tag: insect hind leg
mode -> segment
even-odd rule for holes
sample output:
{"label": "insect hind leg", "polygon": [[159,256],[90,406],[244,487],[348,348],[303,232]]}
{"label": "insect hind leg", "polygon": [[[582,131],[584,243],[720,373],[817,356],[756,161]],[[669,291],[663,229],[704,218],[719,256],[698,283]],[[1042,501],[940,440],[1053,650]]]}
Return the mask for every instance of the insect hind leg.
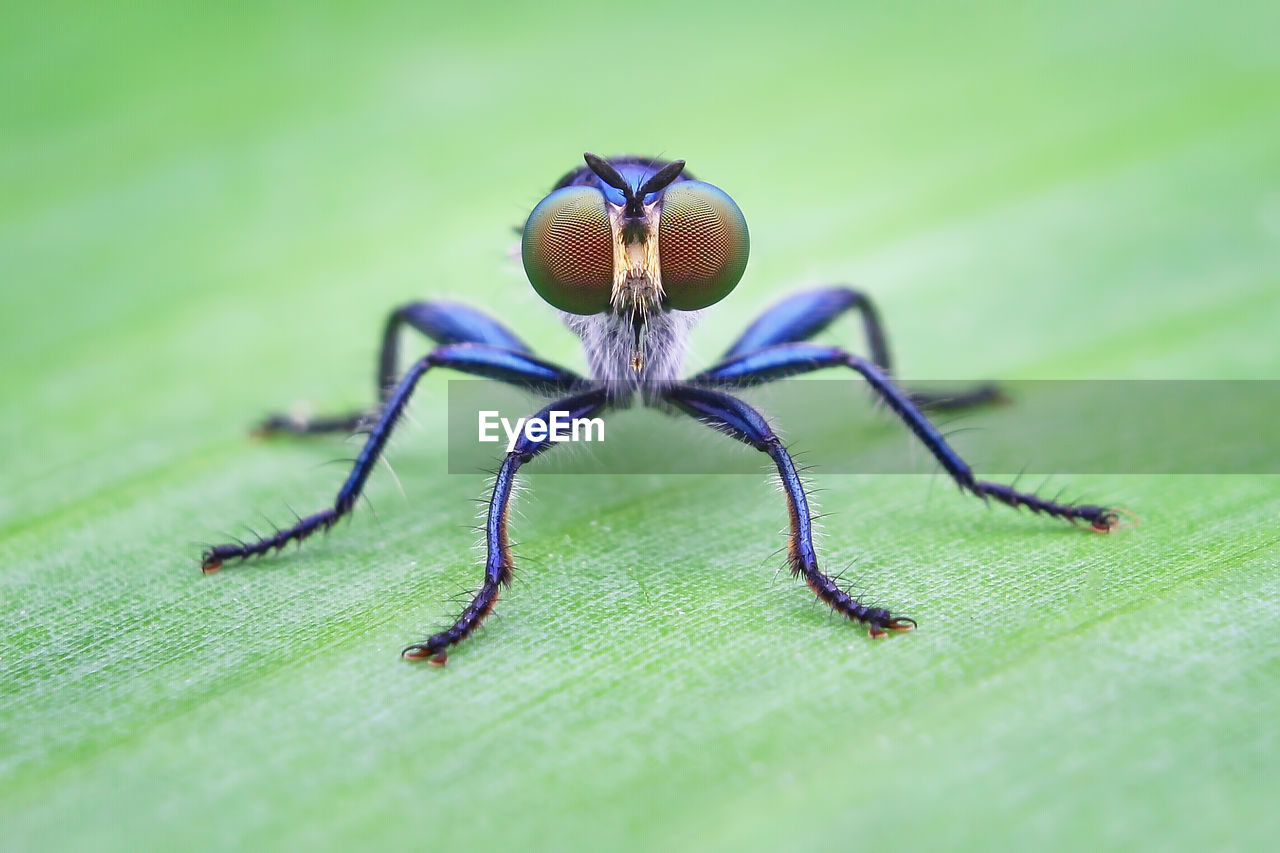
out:
{"label": "insect hind leg", "polygon": [[501,322],[481,311],[462,304],[444,301],[424,301],[406,304],[392,311],[385,322],[378,362],[375,391],[378,403],[372,410],[310,418],[273,413],[258,424],[253,433],[262,436],[281,434],[308,435],[355,432],[376,420],[379,408],[393,392],[399,375],[399,358],[401,331],[406,326],[419,332],[438,344],[480,344],[527,355],[532,354],[528,346]]}
{"label": "insect hind leg", "polygon": [[[782,344],[808,341],[823,331],[844,314],[855,311],[862,319],[871,362],[887,374],[893,374],[889,345],[883,322],[872,300],[862,291],[844,286],[831,286],[792,294],[771,306],[758,316],[729,348],[721,359],[726,362],[761,349]],[[986,383],[955,393],[942,393],[926,391],[908,392],[917,405],[937,410],[957,409],[1004,401],[1004,397],[993,383]]]}

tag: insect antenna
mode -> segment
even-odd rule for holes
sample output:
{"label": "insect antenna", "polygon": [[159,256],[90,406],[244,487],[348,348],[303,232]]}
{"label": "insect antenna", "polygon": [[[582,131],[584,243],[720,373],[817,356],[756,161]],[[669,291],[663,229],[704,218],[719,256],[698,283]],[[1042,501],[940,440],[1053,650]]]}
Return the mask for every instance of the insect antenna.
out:
{"label": "insect antenna", "polygon": [[607,184],[621,191],[626,201],[625,209],[627,216],[640,216],[643,211],[642,201],[645,195],[661,190],[675,180],[684,169],[685,161],[678,160],[668,164],[646,180],[638,189],[631,186],[612,164],[603,158],[589,152],[584,152],[584,159],[591,171]]}
{"label": "insect antenna", "polygon": [[635,195],[634,190],[626,181],[613,165],[603,158],[590,152],[584,152],[584,159],[591,171],[607,184],[623,192],[629,204],[633,201]]}
{"label": "insect antenna", "polygon": [[666,165],[656,173],[643,182],[636,194],[641,200],[646,195],[663,189],[674,181],[683,171],[685,164],[685,160],[676,160]]}
{"label": "insect antenna", "polygon": [[641,185],[645,185],[653,173],[653,169],[658,165],[656,164],[666,158],[666,151],[659,151],[653,157],[646,160],[646,164],[640,183]]}

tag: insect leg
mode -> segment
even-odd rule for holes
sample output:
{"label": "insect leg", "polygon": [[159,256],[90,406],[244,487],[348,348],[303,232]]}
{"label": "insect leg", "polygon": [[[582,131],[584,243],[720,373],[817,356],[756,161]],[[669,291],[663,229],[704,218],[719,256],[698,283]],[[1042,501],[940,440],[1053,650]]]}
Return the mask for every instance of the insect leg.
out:
{"label": "insect leg", "polygon": [[985,500],[993,498],[1014,508],[1025,507],[1038,514],[1042,513],[1073,522],[1086,521],[1098,532],[1107,532],[1119,525],[1116,509],[1093,505],[1062,504],[1028,493],[1020,492],[1007,485],[976,479],[971,470],[922,412],[912,396],[895,385],[879,367],[840,348],[807,343],[789,343],[766,348],[726,361],[696,376],[691,381],[740,385],[755,385],[828,367],[843,366],[858,372],[930,452],[961,488]]}
{"label": "insect leg", "polygon": [[890,356],[882,323],[872,302],[864,292],[844,287],[831,287],[800,292],[788,296],[768,308],[750,324],[723,356],[725,361],[768,346],[807,340],[820,333],[844,313],[853,310],[861,315],[872,360],[886,371],[890,371]]}
{"label": "insect leg", "polygon": [[319,530],[326,530],[351,511],[421,377],[433,367],[447,367],[469,374],[536,388],[557,388],[565,392],[581,381],[576,375],[527,355],[482,344],[454,344],[439,347],[411,367],[393,390],[372,428],[348,478],[337,495],[333,506],[299,519],[296,524],[254,542],[217,545],[206,550],[202,558],[202,566],[205,572],[216,571],[228,559],[244,559],[281,549],[291,541],[301,541]]}
{"label": "insect leg", "polygon": [[[872,301],[861,291],[841,286],[805,291],[791,295],[770,307],[754,320],[723,356],[723,360],[728,361],[766,347],[810,340],[846,312],[855,311],[861,316],[872,362],[887,374],[892,374],[891,358],[883,323]],[[958,394],[938,394],[922,391],[911,392],[911,397],[919,405],[942,409],[953,409],[994,402],[1002,399],[998,388],[991,384],[983,384]]]}
{"label": "insect leg", "polygon": [[[532,354],[529,347],[499,321],[476,309],[457,303],[437,301],[411,303],[396,309],[388,316],[384,329],[376,379],[379,403],[384,403],[394,390],[399,371],[398,366],[400,331],[405,326],[415,329],[439,344],[478,343],[528,355]],[[364,423],[373,419],[377,413],[360,411],[340,415],[301,419],[282,414],[271,414],[258,425],[257,433],[315,434],[333,432],[354,432]]]}
{"label": "insect leg", "polygon": [[790,532],[788,544],[788,562],[793,575],[803,578],[819,599],[849,619],[866,624],[872,637],[884,637],[888,631],[906,631],[915,627],[915,621],[906,617],[894,616],[886,609],[862,604],[835,581],[820,570],[812,538],[812,521],[803,484],[790,456],[763,416],[743,401],[721,391],[689,385],[677,385],[667,391],[664,398],[692,416],[769,455],[776,467],[786,496],[790,520]]}
{"label": "insect leg", "polygon": [[[488,509],[485,529],[486,557],[484,581],[472,600],[449,628],[404,649],[401,655],[410,660],[427,659],[431,664],[442,665],[447,661],[447,650],[470,635],[491,612],[502,587],[510,585],[512,578],[513,563],[508,541],[507,524],[509,505],[518,469],[553,445],[550,436],[540,441],[531,441],[523,432],[512,451],[507,454],[498,472]],[[551,403],[534,417],[549,422],[551,412],[568,412],[571,419],[589,417],[602,411],[607,406],[608,396],[605,388],[596,388]]]}

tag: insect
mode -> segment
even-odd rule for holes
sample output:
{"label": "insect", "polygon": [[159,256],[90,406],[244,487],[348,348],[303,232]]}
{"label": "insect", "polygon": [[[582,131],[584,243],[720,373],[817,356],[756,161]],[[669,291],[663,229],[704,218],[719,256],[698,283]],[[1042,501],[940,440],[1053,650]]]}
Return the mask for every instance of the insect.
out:
{"label": "insect", "polygon": [[[394,310],[386,323],[378,371],[379,404],[375,412],[305,420],[273,415],[260,426],[264,432],[306,434],[356,430],[368,423],[367,439],[333,504],[255,542],[216,545],[203,552],[202,569],[208,574],[230,560],[261,556],[329,528],[350,513],[421,377],[433,368],[446,368],[542,392],[555,398],[535,416],[546,422],[553,411],[584,419],[635,402],[687,414],[770,457],[780,478],[789,514],[788,566],[831,609],[865,626],[875,638],[916,628],[915,620],[861,602],[819,568],[806,489],[791,457],[764,417],[732,391],[835,366],[855,371],[919,440],[965,493],[1109,532],[1118,525],[1117,510],[1103,506],[1061,503],[978,478],[921,411],[922,405],[961,406],[990,401],[998,392],[988,385],[946,400],[904,390],[891,380],[888,346],[878,313],[864,293],[840,286],[797,293],[773,305],[748,326],[719,362],[687,378],[680,378],[687,338],[701,311],[724,299],[736,286],[748,264],[748,225],[735,202],[717,186],[694,179],[683,162],[631,156],[604,159],[587,152],[584,165],[566,174],[533,210],[522,229],[521,256],[530,284],[582,341],[590,369],[585,377],[539,358],[504,324],[472,308],[445,302],[416,302]],[[553,445],[524,434],[516,440],[498,469],[484,524],[486,555],[483,583],[450,627],[404,649],[403,657],[443,665],[451,648],[477,630],[514,574],[507,533],[508,510],[518,470]],[[809,341],[841,315],[860,314],[871,357]],[[437,346],[400,375],[398,371],[399,336],[405,325],[429,337]]]}

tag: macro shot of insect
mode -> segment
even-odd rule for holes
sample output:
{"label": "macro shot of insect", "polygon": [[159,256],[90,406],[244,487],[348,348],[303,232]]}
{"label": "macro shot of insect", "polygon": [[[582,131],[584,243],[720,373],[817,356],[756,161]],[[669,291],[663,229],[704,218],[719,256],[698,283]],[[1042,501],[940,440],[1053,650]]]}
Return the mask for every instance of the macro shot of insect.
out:
{"label": "macro shot of insect", "polygon": [[[264,432],[310,434],[367,429],[367,439],[333,505],[255,542],[216,545],[203,553],[202,570],[213,573],[230,560],[261,556],[327,529],[351,511],[423,374],[440,366],[543,393],[552,399],[535,417],[546,421],[556,412],[583,419],[636,403],[690,416],[767,455],[779,474],[790,520],[788,568],[832,609],[866,626],[872,638],[916,628],[915,620],[861,602],[819,568],[806,489],[789,453],[761,413],[734,395],[734,390],[829,368],[846,368],[860,375],[886,407],[900,419],[965,493],[1109,532],[1117,526],[1119,511],[1105,506],[1061,503],[978,478],[922,412],[922,407],[954,408],[992,401],[998,393],[989,385],[946,399],[904,390],[893,382],[886,338],[878,314],[864,293],[841,286],[797,293],[775,304],[748,326],[717,363],[683,379],[681,374],[687,339],[702,310],[724,299],[738,284],[747,264],[749,241],[744,215],[724,191],[685,172],[684,162],[625,156],[607,160],[588,153],[582,166],[564,176],[530,214],[523,228],[521,255],[531,285],[583,342],[589,369],[584,377],[539,358],[504,324],[472,308],[446,302],[418,302],[393,310],[386,325],[378,369],[379,405],[375,411],[306,420],[273,415],[260,426]],[[450,627],[403,650],[404,658],[444,665],[450,648],[471,634],[491,612],[502,588],[512,582],[513,562],[506,533],[509,507],[518,470],[553,445],[525,434],[516,439],[499,467],[484,525],[487,554],[482,585]],[[809,341],[836,319],[852,311],[862,318],[869,356]],[[401,374],[398,365],[399,335],[407,325],[438,345]]]}

